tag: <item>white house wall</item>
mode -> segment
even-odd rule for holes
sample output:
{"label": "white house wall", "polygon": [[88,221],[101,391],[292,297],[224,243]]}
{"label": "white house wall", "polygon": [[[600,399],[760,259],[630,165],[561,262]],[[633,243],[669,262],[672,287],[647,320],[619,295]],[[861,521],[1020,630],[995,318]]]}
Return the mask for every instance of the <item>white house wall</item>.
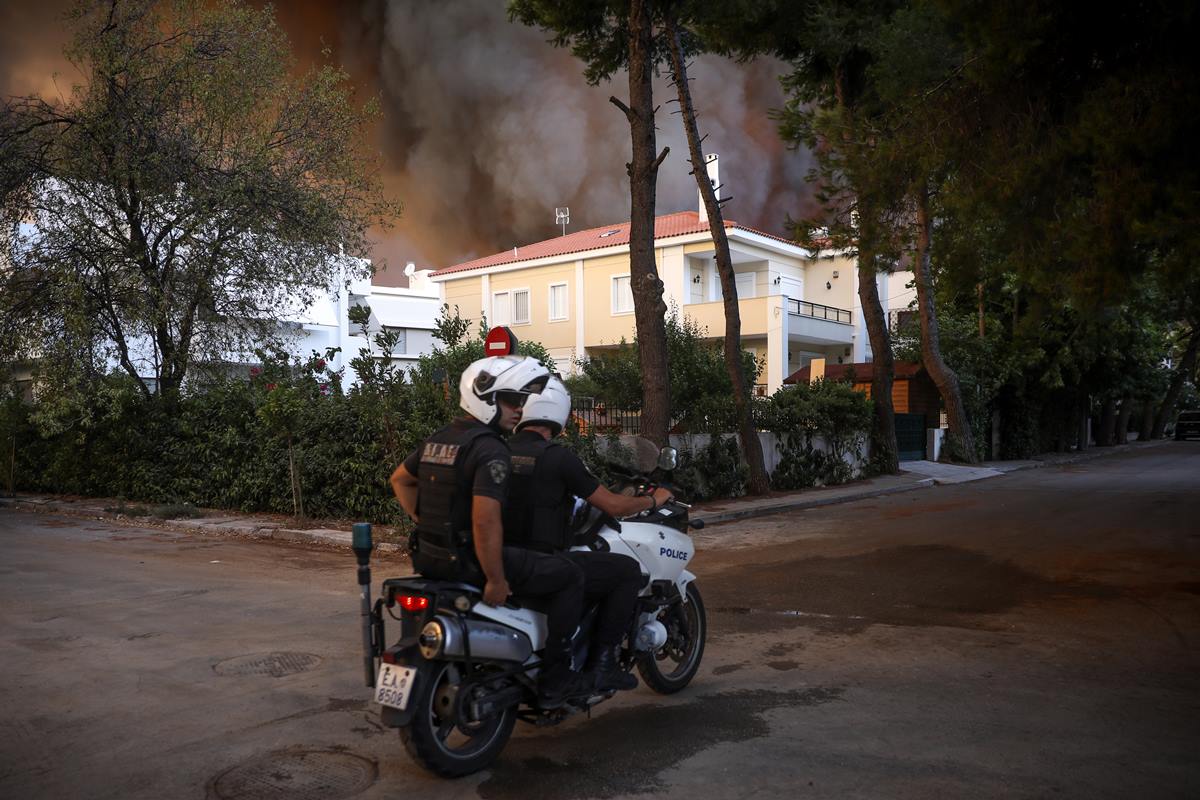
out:
{"label": "white house wall", "polygon": [[886,300],[883,304],[886,310],[903,310],[914,306],[916,299],[916,291],[913,283],[916,275],[911,271],[897,271],[887,276],[886,288],[887,288]]}

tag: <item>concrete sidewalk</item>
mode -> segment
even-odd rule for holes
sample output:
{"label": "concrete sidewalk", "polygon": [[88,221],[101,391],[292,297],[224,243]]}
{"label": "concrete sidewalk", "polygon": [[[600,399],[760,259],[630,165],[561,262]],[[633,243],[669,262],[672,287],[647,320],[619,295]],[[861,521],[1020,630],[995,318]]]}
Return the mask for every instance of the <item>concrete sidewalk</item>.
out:
{"label": "concrete sidewalk", "polygon": [[[1047,454],[1039,458],[1019,461],[987,462],[976,467],[923,461],[902,462],[900,474],[877,477],[838,486],[809,489],[787,493],[774,493],[766,497],[747,497],[696,504],[690,516],[708,525],[802,509],[849,502],[949,484],[957,484],[1001,476],[1012,471],[1075,463],[1105,456],[1166,445],[1167,439],[1108,448],[1095,448],[1079,453]],[[262,539],[315,543],[348,547],[351,541],[350,524],[327,521],[313,521],[314,527],[292,527],[277,516],[237,514],[221,510],[211,510],[213,515],[191,519],[163,519],[129,516],[119,512],[120,502],[113,499],[24,494],[11,498],[0,498],[0,508],[7,507],[159,525],[175,530]],[[382,552],[402,552],[404,548],[392,543],[379,543],[376,548]]]}
{"label": "concrete sidewalk", "polygon": [[1105,456],[1165,445],[1167,439],[1108,448],[1092,448],[1081,453],[1046,454],[1034,459],[986,462],[976,466],[959,465],[925,461],[901,462],[901,474],[859,481],[835,487],[818,488],[760,498],[742,498],[698,504],[690,517],[712,524],[875,497],[943,485],[957,484],[1001,476],[1012,471],[1076,463]]}

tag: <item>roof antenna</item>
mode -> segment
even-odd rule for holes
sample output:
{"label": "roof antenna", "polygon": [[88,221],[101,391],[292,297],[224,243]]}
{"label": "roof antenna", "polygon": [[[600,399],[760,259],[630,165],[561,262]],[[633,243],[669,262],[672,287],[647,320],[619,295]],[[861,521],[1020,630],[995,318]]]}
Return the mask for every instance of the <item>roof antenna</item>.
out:
{"label": "roof antenna", "polygon": [[556,208],[555,211],[555,216],[556,224],[562,225],[562,235],[565,235],[566,226],[569,224],[570,218],[570,212],[568,207]]}

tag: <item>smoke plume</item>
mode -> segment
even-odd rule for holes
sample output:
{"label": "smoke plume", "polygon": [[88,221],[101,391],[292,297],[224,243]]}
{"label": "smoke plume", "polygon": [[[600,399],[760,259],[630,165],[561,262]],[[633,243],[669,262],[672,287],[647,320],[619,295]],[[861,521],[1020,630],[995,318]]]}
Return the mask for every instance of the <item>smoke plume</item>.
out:
{"label": "smoke plume", "polygon": [[[624,73],[598,88],[585,84],[580,63],[566,50],[551,47],[544,32],[509,22],[500,0],[449,0],[435,4],[421,0],[292,0],[275,6],[302,63],[319,60],[325,45],[350,72],[364,95],[380,93],[384,119],[375,134],[386,164],[386,187],[404,203],[405,211],[392,230],[380,234],[375,255],[390,267],[376,276],[379,284],[403,284],[402,267],[408,260],[432,269],[558,235],[554,207],[570,206],[572,230],[624,221],[630,216],[626,167],[630,152],[629,131],[624,117],[607,98],[628,99]],[[771,233],[785,234],[785,219],[811,210],[811,191],[805,180],[810,154],[786,149],[768,113],[784,103],[778,79],[787,66],[764,58],[746,65],[713,57],[701,57],[692,65],[692,88],[707,152],[720,153],[727,217]],[[0,55],[0,92],[44,92],[49,85],[47,46],[57,56],[63,37],[56,26],[43,26],[54,4],[41,3],[33,17],[5,11],[8,33],[0,44],[16,47],[21,28],[40,31],[40,43]],[[658,142],[672,151],[660,169],[657,214],[697,209],[697,194],[690,167],[674,90],[665,79],[656,80]]]}

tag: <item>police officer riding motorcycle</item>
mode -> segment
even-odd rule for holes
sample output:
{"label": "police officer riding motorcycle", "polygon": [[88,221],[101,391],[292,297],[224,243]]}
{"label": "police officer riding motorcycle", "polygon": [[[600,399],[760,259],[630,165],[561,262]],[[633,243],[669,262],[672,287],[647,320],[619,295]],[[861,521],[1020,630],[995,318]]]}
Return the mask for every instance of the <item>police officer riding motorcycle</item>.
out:
{"label": "police officer riding motorcycle", "polygon": [[632,496],[613,493],[600,484],[574,452],[555,441],[564,428],[571,411],[571,398],[563,382],[552,375],[541,393],[529,397],[510,443],[513,469],[509,499],[504,512],[505,543],[545,553],[563,554],[582,569],[586,606],[597,606],[585,673],[590,677],[591,689],[601,692],[636,688],[638,679],[620,667],[617,652],[633,621],[638,593],[646,581],[636,560],[624,554],[586,550],[569,551],[572,544],[571,520],[577,496],[612,517],[621,518],[649,510],[674,499],[669,491],[661,487],[649,495]]}
{"label": "police officer riding motorcycle", "polygon": [[[413,562],[421,576],[387,577],[374,604],[371,599],[370,524],[355,524],[352,544],[358,563],[365,675],[379,705],[381,725],[397,729],[408,752],[419,764],[441,776],[462,776],[487,768],[502,751],[518,720],[538,726],[556,724],[611,698],[615,690],[637,684],[628,671],[635,667],[648,688],[666,695],[683,690],[699,671],[708,626],[695,575],[686,569],[696,550],[687,531],[703,524],[690,519],[687,505],[654,488],[653,466],[640,460],[627,472],[618,495],[600,486],[567,450],[552,442],[569,414],[570,396],[535,360],[504,356],[474,362],[460,380],[461,404],[467,414],[431,436],[396,469],[390,480],[399,502],[417,524],[412,540]],[[585,497],[587,553],[579,553],[579,539],[567,539],[568,495],[573,491]],[[502,511],[512,483],[529,520],[506,542]],[[522,418],[522,406],[530,413],[517,441],[520,478],[500,432],[512,430]],[[671,470],[675,451],[638,440],[653,450],[658,469]],[[400,624],[396,636],[388,618]],[[575,670],[590,663],[591,673]]]}
{"label": "police officer riding motorcycle", "polygon": [[543,390],[550,372],[532,357],[496,356],[471,363],[460,379],[460,405],[467,414],[434,433],[397,468],[390,479],[398,501],[417,523],[412,543],[414,569],[425,577],[484,586],[483,601],[491,606],[502,606],[512,594],[546,599],[548,637],[539,678],[538,699],[543,708],[555,708],[583,690],[582,678],[571,669],[570,640],[583,610],[583,571],[567,557],[503,545],[502,510],[508,493],[511,469],[509,449],[500,434],[513,429],[528,398]]}

